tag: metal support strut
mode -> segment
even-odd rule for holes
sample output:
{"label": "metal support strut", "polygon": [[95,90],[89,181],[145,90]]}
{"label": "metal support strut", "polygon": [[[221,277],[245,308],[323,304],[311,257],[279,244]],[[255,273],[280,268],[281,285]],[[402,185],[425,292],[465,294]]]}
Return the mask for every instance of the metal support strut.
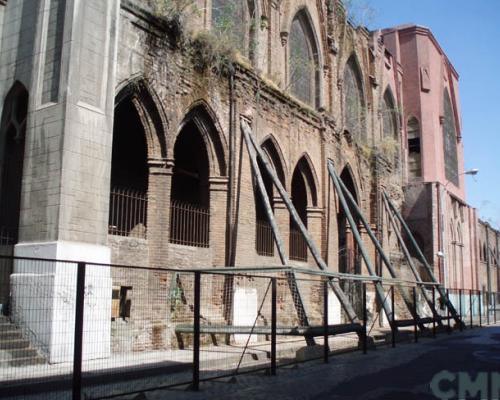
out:
{"label": "metal support strut", "polygon": [[[257,188],[264,204],[264,207],[267,219],[272,229],[274,239],[282,265],[286,266],[289,265],[289,261],[284,249],[284,243],[273,213],[271,203],[267,193],[260,169],[257,161],[256,150],[250,139],[250,134],[244,129],[242,129],[246,145],[250,159],[251,167],[253,173],[257,184]],[[301,325],[308,326],[309,324],[302,297],[293,272],[286,273],[289,287],[291,291],[295,307],[301,323]],[[314,339],[310,338],[306,338],[307,343],[310,345],[314,345]]]}
{"label": "metal support strut", "polygon": [[[242,118],[241,123],[241,128],[248,147],[253,147],[266,172],[272,180],[287,208],[293,221],[299,229],[304,238],[309,249],[316,263],[321,270],[327,270],[328,266],[322,258],[319,251],[307,229],[302,222],[289,196],[264,153],[256,143],[250,127],[246,121]],[[360,322],[348,298],[339,285],[338,281],[330,279],[329,284],[345,311],[347,316],[351,322]]]}
{"label": "metal support strut", "polygon": [[442,327],[442,322],[440,318],[438,318],[438,313],[435,307],[434,288],[433,289],[433,297],[431,298],[427,292],[422,284],[422,280],[417,268],[403,239],[399,230],[395,219],[392,213],[388,202],[388,198],[386,192],[384,191],[382,196],[384,203],[385,208],[389,217],[390,222],[394,229],[395,234],[407,261],[410,268],[414,276],[416,281],[420,288],[423,296],[430,308],[432,312],[434,321],[436,321]]}
{"label": "metal support strut", "polygon": [[447,296],[445,290],[442,285],[440,285],[434,274],[432,267],[429,264],[422,251],[416,241],[413,235],[406,222],[401,215],[386,193],[384,193],[386,199],[392,211],[399,221],[417,254],[420,260],[424,266],[431,279],[433,283],[438,283],[437,289],[442,302],[444,303],[450,312],[451,315],[460,328],[463,328],[464,324],[460,316],[457,312],[455,308]]}
{"label": "metal support strut", "polygon": [[[334,168],[333,162],[329,159],[328,164],[328,169],[329,173],[338,195],[339,201],[345,213],[351,228],[354,237],[357,243],[370,275],[376,277],[375,269],[369,257],[366,249],[360,235],[359,231],[345,199],[343,189]],[[385,299],[385,295],[383,287],[380,282],[376,282],[375,287],[377,295],[381,303],[388,320],[391,325],[393,322],[393,318],[391,306]]]}

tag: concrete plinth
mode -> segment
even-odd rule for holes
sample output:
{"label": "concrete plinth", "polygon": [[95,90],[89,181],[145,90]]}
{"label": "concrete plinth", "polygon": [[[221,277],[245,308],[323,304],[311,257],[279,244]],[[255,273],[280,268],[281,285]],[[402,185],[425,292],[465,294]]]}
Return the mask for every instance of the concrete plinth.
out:
{"label": "concrete plinth", "polygon": [[[75,318],[77,263],[69,262],[16,260],[14,264],[14,272],[11,276],[12,318],[15,323],[20,326],[27,338],[46,355],[50,363],[72,362],[73,358]],[[110,262],[110,251],[107,247],[82,243],[66,242],[52,242],[50,243],[22,243],[15,246],[15,256],[40,258],[54,260],[75,260],[105,264],[101,266],[87,266],[85,288],[83,355],[84,360],[110,357],[111,319],[111,301],[112,287],[109,267],[104,266]]]}
{"label": "concrete plinth", "polygon": [[[234,292],[234,301],[233,305],[234,325],[239,326],[253,326],[257,317],[258,307],[258,300],[257,289],[253,288],[236,288]],[[248,335],[241,334],[234,335],[235,344],[245,344],[248,339]],[[251,335],[249,342],[253,343],[258,341],[257,335]]]}

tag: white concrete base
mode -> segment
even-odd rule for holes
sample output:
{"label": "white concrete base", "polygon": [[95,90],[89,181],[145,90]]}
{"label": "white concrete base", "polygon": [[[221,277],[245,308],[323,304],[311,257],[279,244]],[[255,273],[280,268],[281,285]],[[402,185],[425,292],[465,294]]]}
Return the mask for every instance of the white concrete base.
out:
{"label": "white concrete base", "polygon": [[[257,317],[258,307],[258,297],[256,288],[236,288],[234,293],[233,312],[233,323],[237,326],[253,326],[254,322]],[[245,344],[248,339],[248,335],[240,334],[236,334],[234,337],[236,344]],[[257,342],[257,335],[251,335],[249,343],[253,343]]]}
{"label": "white concrete base", "polygon": [[[14,272],[11,276],[12,318],[23,330],[24,334],[47,356],[50,363],[69,362],[73,360],[76,292],[77,264],[68,262],[16,260],[14,264]],[[110,251],[109,247],[80,243],[59,241],[47,243],[21,243],[15,246],[14,254],[18,257],[28,257],[48,259],[84,261],[105,264],[101,266],[87,266],[86,272],[85,293],[83,351],[84,360],[110,357],[111,321],[111,301],[112,287],[110,269],[106,264],[110,264]]]}
{"label": "white concrete base", "polygon": [[332,289],[329,289],[328,296],[328,325],[342,324],[342,310],[340,302],[335,294]]}
{"label": "white concrete base", "polygon": [[[374,309],[374,313],[376,312],[380,312],[380,316],[379,317],[381,322],[381,326],[384,327],[390,327],[390,323],[389,319],[388,319],[383,307],[382,308],[381,306],[379,311],[377,311],[376,304],[375,302]],[[391,290],[390,289],[384,291],[384,297],[386,300],[387,304],[391,305]],[[396,321],[399,317],[397,310],[397,306],[393,311]]]}

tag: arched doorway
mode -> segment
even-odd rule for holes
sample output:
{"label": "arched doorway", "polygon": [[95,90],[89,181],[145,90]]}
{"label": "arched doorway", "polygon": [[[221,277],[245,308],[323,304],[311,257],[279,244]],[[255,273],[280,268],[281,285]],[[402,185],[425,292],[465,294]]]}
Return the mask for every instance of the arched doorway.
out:
{"label": "arched doorway", "polygon": [[132,97],[128,97],[117,103],[115,110],[111,173],[110,209],[109,216],[109,234],[113,235],[146,238],[147,224],[147,200],[149,169],[148,164],[148,148],[146,140],[145,128],[138,113],[137,107]]}
{"label": "arched doorway", "polygon": [[16,82],[7,95],[4,104],[0,128],[0,174],[1,178],[0,189],[0,236],[1,244],[8,245],[12,245],[18,242],[18,236],[21,202],[22,181],[25,147],[25,140],[29,93],[21,83]]}
{"label": "arched doorway", "polygon": [[[349,274],[361,274],[361,260],[359,252],[358,245],[355,240],[352,229],[347,218],[347,214],[343,208],[339,207],[337,218],[338,230],[338,254],[339,272]],[[358,316],[361,316],[362,310],[361,287],[358,283],[351,280],[343,280],[341,284],[343,289],[348,296]],[[355,183],[349,168],[345,167],[340,175],[340,178],[358,205],[359,203],[356,187]],[[357,226],[358,224],[358,218],[352,206],[348,208]]]}
{"label": "arched doorway", "polygon": [[161,110],[161,106],[155,94],[150,89],[146,81],[139,78],[130,82],[120,90],[115,99],[115,106],[111,174],[109,221],[109,235],[115,235],[153,240],[152,247],[160,248],[161,235],[159,233],[164,220],[163,213],[159,209],[163,196],[161,188],[166,184],[166,174],[165,169],[160,167],[165,165],[166,151],[165,135],[166,119]]}
{"label": "arched doorway", "polygon": [[170,239],[171,243],[197,247],[209,247],[209,226],[210,204],[209,177],[209,160],[206,145],[199,126],[193,118],[185,123],[175,142],[174,151],[174,166],[171,190],[171,208]]}
{"label": "arched doorway", "polygon": [[[317,207],[317,195],[316,186],[313,173],[309,163],[305,157],[302,157],[297,164],[292,176],[291,191],[292,201],[300,219],[306,228],[308,228],[308,207]],[[295,221],[290,216],[290,237],[289,241],[290,251],[290,259],[305,262],[307,261],[307,245]]]}
{"label": "arched doorway", "polygon": [[[271,226],[269,222],[262,197],[254,181],[254,187],[256,211],[256,242],[255,240],[257,254],[264,256],[274,256],[274,237]],[[268,138],[261,146],[283,186],[285,186],[285,176],[280,156],[273,139]],[[259,158],[258,163],[268,198],[271,204],[273,214],[274,212],[274,195],[275,193],[274,184],[270,176],[266,172]]]}

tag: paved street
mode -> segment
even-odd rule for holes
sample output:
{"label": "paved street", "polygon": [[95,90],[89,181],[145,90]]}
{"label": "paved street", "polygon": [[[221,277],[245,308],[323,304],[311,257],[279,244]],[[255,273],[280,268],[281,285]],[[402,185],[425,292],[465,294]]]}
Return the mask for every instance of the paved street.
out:
{"label": "paved street", "polygon": [[[426,339],[416,344],[401,344],[396,349],[386,348],[370,351],[366,356],[358,352],[333,357],[328,365],[318,362],[311,362],[295,367],[279,369],[277,378],[261,375],[250,375],[238,376],[236,384],[225,381],[203,382],[199,394],[179,389],[173,390],[152,392],[134,397],[138,399],[190,399],[294,399],[337,400],[344,399],[382,400],[429,400],[437,398],[431,393],[430,383],[435,374],[444,370],[471,373],[474,379],[477,372],[497,372],[500,364],[500,326],[478,329],[468,330],[450,335],[441,335],[436,339]],[[446,382],[441,385],[442,390],[457,389],[458,385],[456,381],[451,384]]]}

